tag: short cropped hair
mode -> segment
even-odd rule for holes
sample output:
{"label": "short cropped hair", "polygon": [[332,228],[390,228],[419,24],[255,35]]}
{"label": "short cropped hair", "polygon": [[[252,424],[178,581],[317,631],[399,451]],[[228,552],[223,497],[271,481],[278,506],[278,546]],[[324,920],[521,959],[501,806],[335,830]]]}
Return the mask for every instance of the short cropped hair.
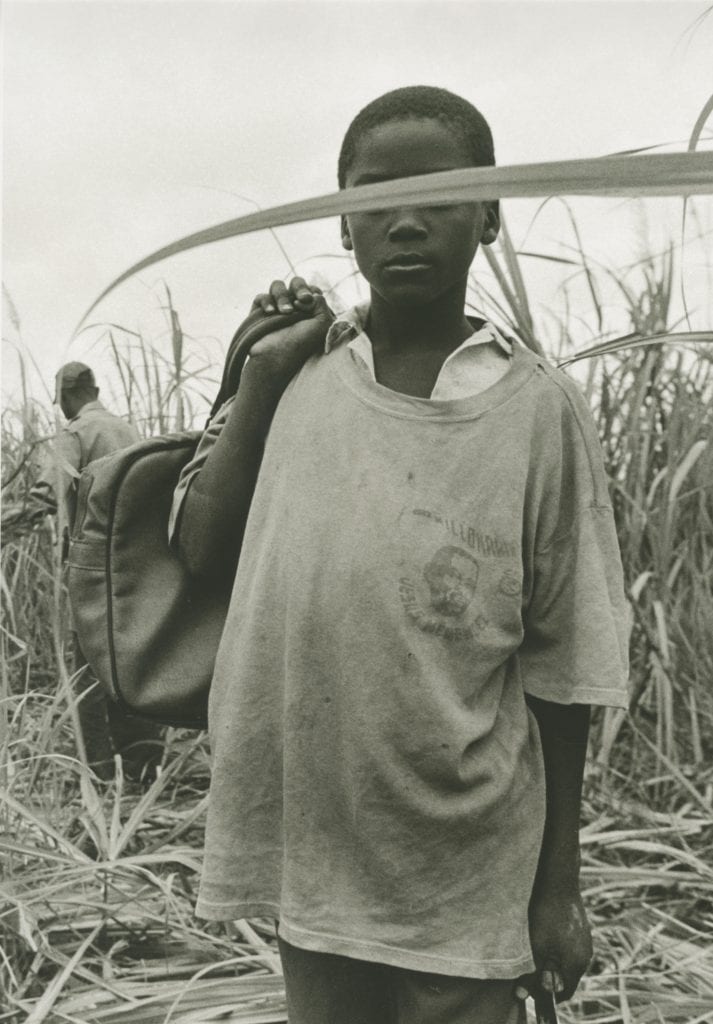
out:
{"label": "short cropped hair", "polygon": [[357,146],[362,137],[372,129],[393,121],[401,120],[430,118],[439,120],[450,129],[470,154],[473,166],[495,165],[494,146],[491,130],[485,118],[470,102],[445,89],[428,86],[409,86],[390,91],[371,102],[356,115],[346,132],[340,151],[338,163],[338,181],[340,189],[345,187],[347,174],[355,158]]}

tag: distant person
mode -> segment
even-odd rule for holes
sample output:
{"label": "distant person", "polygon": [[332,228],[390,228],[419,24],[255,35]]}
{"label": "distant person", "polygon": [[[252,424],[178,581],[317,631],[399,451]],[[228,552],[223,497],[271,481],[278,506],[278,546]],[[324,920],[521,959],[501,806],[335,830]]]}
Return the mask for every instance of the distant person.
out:
{"label": "distant person", "polygon": [[[63,542],[66,551],[76,513],[77,483],[82,470],[92,462],[117,450],[128,447],[141,439],[134,426],[106,409],[98,398],[99,391],[93,371],[85,363],[74,361],[62,366],[56,376],[54,400],[68,422],[59,432],[47,454],[32,492],[34,498],[43,502],[49,510],[59,512],[64,533]],[[88,762],[101,777],[108,778],[113,774],[113,753],[121,753],[129,776],[139,777],[146,766],[153,771],[161,753],[161,729],[152,723],[127,716],[102,693],[81,649],[76,633],[72,629],[69,646],[77,693],[93,690],[80,701],[78,710]]]}
{"label": "distant person", "polygon": [[45,459],[33,491],[33,496],[44,499],[53,511],[62,503],[64,521],[70,533],[73,526],[76,510],[77,481],[80,473],[88,464],[119,449],[127,447],[139,441],[140,437],[135,427],[120,417],[108,411],[98,399],[99,392],[93,371],[84,363],[74,361],[62,366],[56,376],[53,402],[59,406],[68,423],[55,437],[52,448]]}

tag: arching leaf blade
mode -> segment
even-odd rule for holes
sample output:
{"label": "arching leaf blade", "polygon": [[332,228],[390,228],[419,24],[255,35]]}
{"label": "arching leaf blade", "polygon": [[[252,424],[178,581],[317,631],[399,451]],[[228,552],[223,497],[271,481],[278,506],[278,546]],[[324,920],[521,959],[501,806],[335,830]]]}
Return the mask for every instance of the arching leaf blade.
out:
{"label": "arching leaf blade", "polygon": [[202,246],[256,231],[343,214],[369,212],[395,206],[446,205],[500,198],[525,198],[557,194],[607,196],[652,196],[705,194],[713,192],[713,153],[700,152],[607,157],[499,167],[466,168],[363,186],[254,212],[193,233],[163,247],[133,265],[112,281],[92,303],[79,322],[73,336],[80,330],[87,317],[108,294],[133,275],[167,258]]}

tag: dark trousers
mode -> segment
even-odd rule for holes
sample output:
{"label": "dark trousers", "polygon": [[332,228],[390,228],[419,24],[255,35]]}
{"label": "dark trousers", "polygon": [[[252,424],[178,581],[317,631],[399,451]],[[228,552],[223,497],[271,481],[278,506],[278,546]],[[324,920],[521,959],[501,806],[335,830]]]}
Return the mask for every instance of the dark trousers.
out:
{"label": "dark trousers", "polygon": [[125,714],[114,702],[107,698],[87,662],[75,633],[70,637],[70,654],[75,693],[82,698],[78,705],[79,720],[88,763],[98,776],[106,781],[114,776],[114,754],[121,754],[124,771],[129,779],[151,781],[155,776],[156,767],[160,762],[163,750],[163,727],[149,721]]}
{"label": "dark trousers", "polygon": [[289,1024],[525,1024],[525,1004],[514,996],[515,980],[474,980],[410,970],[297,948],[279,938],[278,942],[285,979]]}

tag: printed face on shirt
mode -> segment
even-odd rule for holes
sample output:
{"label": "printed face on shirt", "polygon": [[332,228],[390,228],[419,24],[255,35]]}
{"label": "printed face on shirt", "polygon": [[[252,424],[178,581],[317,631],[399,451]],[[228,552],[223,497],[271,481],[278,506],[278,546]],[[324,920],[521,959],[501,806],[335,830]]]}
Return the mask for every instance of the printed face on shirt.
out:
{"label": "printed face on shirt", "polygon": [[470,604],[476,592],[479,571],[478,562],[464,550],[451,546],[447,546],[438,550],[424,570],[424,576],[429,586],[431,608],[440,614],[452,617],[462,616]]}
{"label": "printed face on shirt", "polygon": [[[363,214],[351,214],[342,218],[342,240],[345,248],[353,250],[360,270],[375,292],[393,304],[426,304],[455,289],[464,289],[468,272],[480,242],[487,244],[495,240],[499,227],[497,203],[483,202],[446,206],[406,207]],[[361,138],[346,180],[348,187],[472,166],[472,160],[464,144],[448,126],[431,117],[393,121],[373,128]]]}

